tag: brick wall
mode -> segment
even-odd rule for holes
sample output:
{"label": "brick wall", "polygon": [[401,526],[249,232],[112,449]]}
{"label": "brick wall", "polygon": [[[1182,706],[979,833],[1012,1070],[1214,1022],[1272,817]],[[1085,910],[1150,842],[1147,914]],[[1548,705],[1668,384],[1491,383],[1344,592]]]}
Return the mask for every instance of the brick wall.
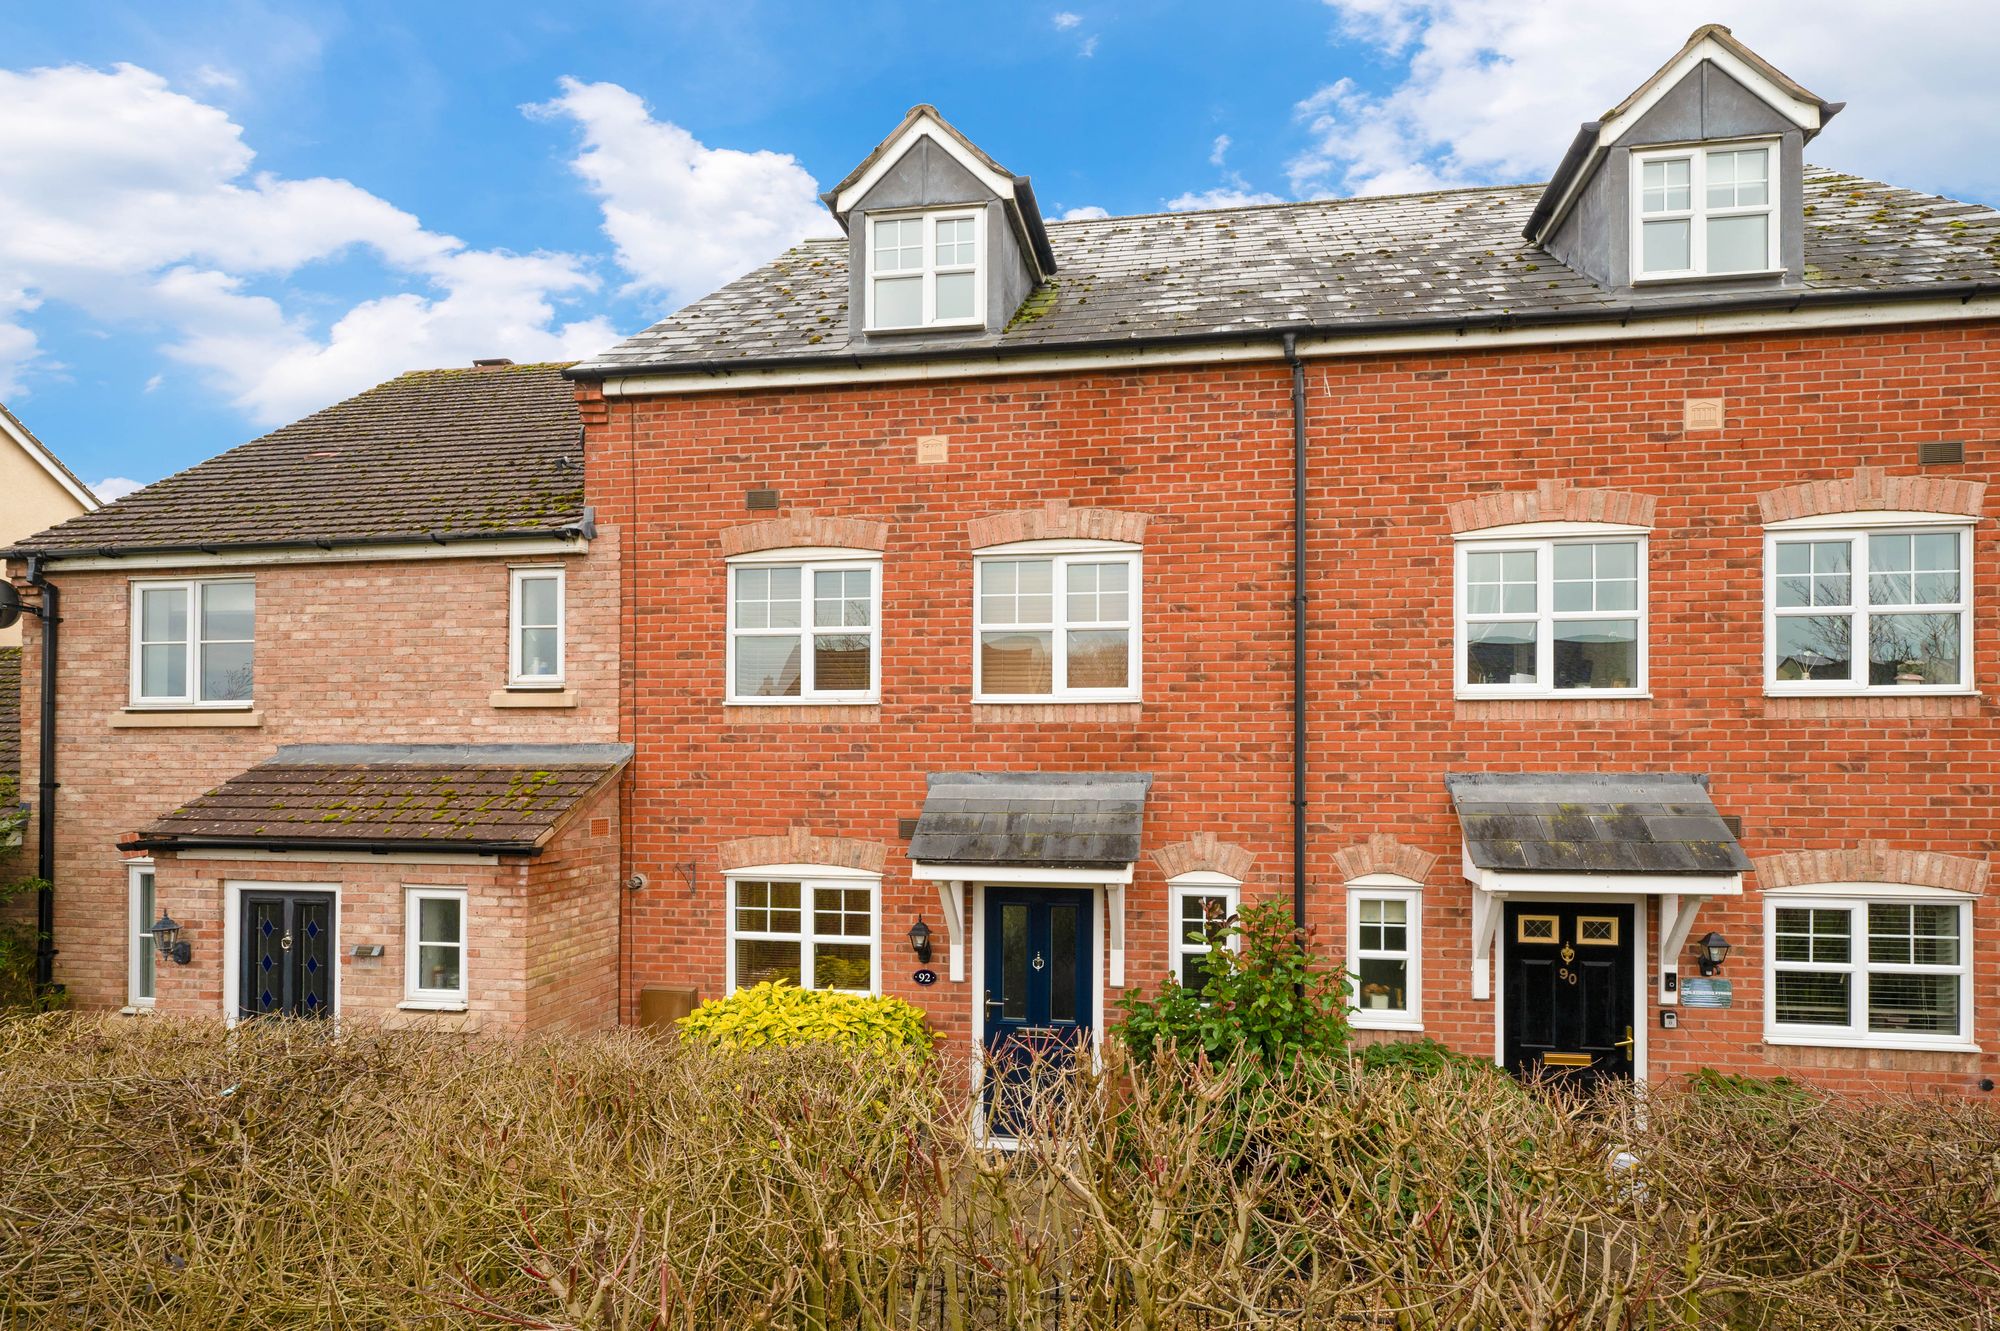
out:
{"label": "brick wall", "polygon": [[[969,1028],[970,986],[913,987],[902,935],[920,911],[938,926],[936,894],[911,882],[895,820],[919,811],[927,772],[959,769],[1152,771],[1148,850],[1212,834],[1254,857],[1247,897],[1289,892],[1290,415],[1283,367],[1247,366],[588,402],[590,501],[628,536],[622,572],[624,734],[640,746],[628,806],[630,860],[655,886],[629,901],[627,1009],[642,983],[696,984],[711,995],[723,984],[722,842],[789,831],[881,843],[887,851],[882,923],[887,991],[921,1001],[955,1037]],[[1908,477],[1919,440],[1967,439],[1969,465],[1925,473],[1990,480],[2000,401],[2000,331],[1991,325],[1342,361],[1311,364],[1311,918],[1337,948],[1345,930],[1339,853],[1385,835],[1437,861],[1423,879],[1427,1032],[1483,1054],[1494,1050],[1495,1005],[1470,999],[1468,894],[1442,778],[1450,770],[1666,769],[1709,772],[1721,810],[1742,816],[1751,855],[1840,848],[1865,838],[1977,859],[1995,855],[2000,758],[1995,703],[2000,541],[1990,520],[1975,535],[1974,698],[1767,700],[1761,687],[1763,494],[1872,467]],[[1552,482],[1651,498],[1651,699],[1455,702],[1452,688],[1453,513]],[[971,521],[1053,502],[1145,514],[1145,702],[1131,707],[1002,709],[971,704]],[[724,558],[751,487],[778,489],[785,515],[885,523],[882,705],[864,709],[729,709],[723,699]],[[1846,1082],[1965,1088],[2000,1069],[1993,1056],[1763,1048],[1762,925],[1753,883],[1742,902],[1706,907],[1696,926],[1731,936],[1735,1009],[1685,1012],[1677,1033],[1647,1021],[1653,1076],[1709,1065]],[[1128,909],[1128,978],[1151,987],[1165,967],[1164,874],[1143,855]],[[1972,999],[1981,1039],[2000,1042],[2000,965],[1982,956]],[[1687,397],[1725,398],[1724,430],[1683,433]],[[1975,910],[1978,949],[1989,952],[1996,924],[1985,902]],[[919,466],[917,439],[945,437],[946,461]],[[671,868],[696,865],[692,894]]]}
{"label": "brick wall", "polygon": [[524,961],[526,1024],[531,1031],[604,1029],[617,1023],[619,914],[625,890],[620,884],[621,835],[618,785],[612,784],[574,811],[557,841],[527,865],[527,888],[533,908],[527,920],[527,946]]}

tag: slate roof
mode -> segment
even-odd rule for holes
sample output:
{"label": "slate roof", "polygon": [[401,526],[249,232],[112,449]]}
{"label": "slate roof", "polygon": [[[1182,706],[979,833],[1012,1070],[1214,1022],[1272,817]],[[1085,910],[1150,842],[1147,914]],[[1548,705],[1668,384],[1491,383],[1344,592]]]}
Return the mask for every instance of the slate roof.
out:
{"label": "slate roof", "polygon": [[151,823],[120,848],[158,850],[312,844],[335,847],[534,854],[553,839],[570,813],[617,775],[632,755],[632,746],[619,744],[556,745],[293,745]]}
{"label": "slate roof", "polygon": [[[1530,244],[1520,233],[1544,187],[1525,185],[1048,223],[1058,271],[1000,333],[859,343],[848,337],[848,241],[813,239],[572,370],[576,377],[745,367],[761,361],[830,362],[1112,346],[1165,338],[1228,340],[1293,328],[1332,334],[1472,322],[1613,318],[1679,307],[1691,297],[1668,288],[1649,296],[1617,296]],[[1734,301],[1783,306],[1802,299],[1912,296],[1971,283],[2000,283],[2000,212],[1821,169],[1806,169],[1805,287],[1700,297],[1706,308],[1726,308]]]}
{"label": "slate roof", "polygon": [[16,552],[95,553],[101,550],[182,549],[557,534],[583,520],[581,420],[562,364],[544,364],[410,372],[118,500],[16,543]]}
{"label": "slate roof", "polygon": [[1709,796],[1706,776],[1681,773],[1481,773],[1447,775],[1445,781],[1461,824],[1467,851],[1475,867],[1488,870],[1601,874],[1723,874],[1746,871],[1751,865]]}
{"label": "slate roof", "polygon": [[956,773],[929,775],[927,796],[907,853],[913,862],[933,864],[1000,865],[1064,868],[1123,868],[1135,862],[1139,853],[1145,799],[1154,778],[1144,773]]}

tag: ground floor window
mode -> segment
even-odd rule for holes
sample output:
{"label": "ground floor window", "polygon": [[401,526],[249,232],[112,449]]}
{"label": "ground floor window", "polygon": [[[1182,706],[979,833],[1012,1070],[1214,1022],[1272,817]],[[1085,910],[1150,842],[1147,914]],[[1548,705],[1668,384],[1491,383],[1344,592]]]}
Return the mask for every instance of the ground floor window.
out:
{"label": "ground floor window", "polygon": [[731,991],[774,980],[803,988],[874,992],[880,987],[877,969],[876,879],[808,877],[732,877],[729,887],[729,987]]}
{"label": "ground floor window", "polygon": [[410,1002],[462,1006],[467,1000],[466,952],[467,944],[467,894],[464,889],[412,888],[406,892],[406,997]]}
{"label": "ground floor window", "polygon": [[1348,883],[1348,969],[1352,992],[1352,1024],[1365,1028],[1413,1029],[1420,1026],[1419,981],[1420,888],[1413,881],[1389,875],[1374,875]]}
{"label": "ground floor window", "polygon": [[1240,882],[1217,872],[1196,871],[1170,879],[1170,963],[1173,976],[1181,986],[1198,990],[1206,986],[1211,954],[1219,947],[1237,948],[1237,938],[1230,932],[1240,905]]}
{"label": "ground floor window", "polygon": [[151,924],[157,919],[154,865],[150,862],[129,862],[128,867],[128,936],[129,940],[128,1003],[132,1008],[150,1008],[154,1005],[157,960]]}
{"label": "ground floor window", "polygon": [[1876,1045],[1963,1043],[1971,1037],[1968,1005],[1970,905],[1962,899],[1941,894],[1877,899],[1842,897],[1767,897],[1769,952],[1769,1032],[1773,1038],[1837,1044]]}

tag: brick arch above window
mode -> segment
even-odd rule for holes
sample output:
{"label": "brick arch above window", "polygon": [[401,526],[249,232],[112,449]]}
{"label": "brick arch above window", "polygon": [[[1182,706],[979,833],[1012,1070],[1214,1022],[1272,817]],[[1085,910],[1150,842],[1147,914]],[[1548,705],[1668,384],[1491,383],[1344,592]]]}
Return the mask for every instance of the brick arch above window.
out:
{"label": "brick arch above window", "polygon": [[1985,482],[1920,476],[1896,476],[1879,467],[1858,467],[1851,476],[1808,482],[1765,492],[1757,497],[1763,521],[1767,524],[1822,515],[1869,512],[1902,512],[1948,514],[1976,518],[1984,513]]}
{"label": "brick arch above window", "polygon": [[722,869],[726,872],[747,867],[777,864],[801,864],[845,868],[878,874],[886,871],[888,848],[885,844],[858,839],[818,836],[802,825],[795,825],[782,835],[744,838],[721,843],[717,850]]}
{"label": "brick arch above window", "polygon": [[970,546],[975,550],[1027,541],[1052,539],[1101,540],[1141,544],[1151,515],[1123,510],[1071,506],[1066,500],[1051,500],[1036,508],[993,514],[968,520],[967,527]]}
{"label": "brick arch above window", "polygon": [[1605,488],[1573,486],[1561,481],[1541,481],[1531,490],[1493,491],[1453,503],[1447,508],[1451,529],[1455,534],[1505,526],[1546,522],[1597,522],[1639,527],[1653,527],[1657,496]]}
{"label": "brick arch above window", "polygon": [[1343,883],[1371,875],[1393,875],[1419,883],[1424,883],[1440,856],[1400,841],[1391,834],[1377,833],[1369,836],[1364,843],[1340,850],[1333,856]]}
{"label": "brick arch above window", "polygon": [[1763,890],[1834,883],[1880,883],[1931,887],[1983,896],[1992,870],[1988,860],[1897,848],[1882,841],[1868,840],[1846,848],[1789,852],[1752,860],[1758,883]]}
{"label": "brick arch above window", "polygon": [[1248,881],[1254,862],[1254,854],[1242,846],[1220,840],[1212,833],[1202,832],[1187,840],[1157,848],[1151,852],[1151,857],[1164,876],[1171,879],[1187,873],[1205,871],[1218,873],[1241,882]]}
{"label": "brick arch above window", "polygon": [[803,548],[838,548],[880,552],[885,548],[888,530],[887,522],[863,519],[802,514],[736,525],[721,532],[722,554],[731,557],[767,550]]}

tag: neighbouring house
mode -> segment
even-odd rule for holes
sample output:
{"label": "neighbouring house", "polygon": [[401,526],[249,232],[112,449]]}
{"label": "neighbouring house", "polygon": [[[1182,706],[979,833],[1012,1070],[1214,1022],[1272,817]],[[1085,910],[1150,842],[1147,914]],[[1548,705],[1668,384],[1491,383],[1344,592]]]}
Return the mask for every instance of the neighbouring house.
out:
{"label": "neighbouring house", "polygon": [[[97,509],[101,504],[94,494],[4,403],[0,403],[0,548],[71,518]],[[0,651],[18,648],[23,638],[19,623],[0,629]]]}
{"label": "neighbouring house", "polygon": [[[492,1030],[588,1029],[616,1019],[620,820],[618,782],[631,750],[618,742],[616,538],[598,533],[584,501],[579,411],[561,366],[483,362],[471,368],[409,373],[13,546],[9,557],[59,589],[54,978],[79,1006],[237,1015],[355,1013]],[[37,784],[40,621],[30,617],[23,678],[26,789]],[[152,929],[165,918],[181,931],[164,959]]]}
{"label": "neighbouring house", "polygon": [[2000,408],[2000,214],[1806,163],[1838,105],[1809,92],[1718,27],[1705,27],[1624,102],[1582,128],[1548,184],[1047,223],[1028,183],[921,105],[824,198],[846,235],[805,244],[573,369],[587,434],[585,497],[619,544],[619,738],[632,746],[625,839],[623,1016],[773,978],[916,1000],[959,1048],[1097,1035],[1126,988],[1195,976],[1214,946],[1209,921],[1251,899],[1292,899],[1356,979],[1354,1020],[1370,1040],[1430,1035],[1519,1070],[1658,1079],[1698,1067],[1976,1094],[2000,1071],[2000,971],[1988,882],[2000,832],[1994,463]]}

